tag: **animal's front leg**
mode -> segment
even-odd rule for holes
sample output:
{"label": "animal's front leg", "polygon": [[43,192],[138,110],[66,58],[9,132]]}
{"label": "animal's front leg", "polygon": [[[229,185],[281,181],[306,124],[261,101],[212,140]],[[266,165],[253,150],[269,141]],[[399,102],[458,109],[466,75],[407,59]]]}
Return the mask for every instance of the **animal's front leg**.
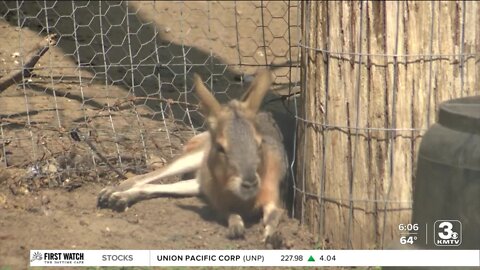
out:
{"label": "animal's front leg", "polygon": [[265,227],[264,230],[264,236],[263,240],[268,247],[276,249],[281,248],[283,244],[283,238],[278,229],[279,224],[283,214],[283,210],[279,208],[273,203],[270,203],[263,207],[263,222]]}
{"label": "animal's front leg", "polygon": [[230,239],[234,239],[243,238],[245,234],[245,229],[243,220],[241,216],[237,214],[230,214],[228,217],[228,236]]}

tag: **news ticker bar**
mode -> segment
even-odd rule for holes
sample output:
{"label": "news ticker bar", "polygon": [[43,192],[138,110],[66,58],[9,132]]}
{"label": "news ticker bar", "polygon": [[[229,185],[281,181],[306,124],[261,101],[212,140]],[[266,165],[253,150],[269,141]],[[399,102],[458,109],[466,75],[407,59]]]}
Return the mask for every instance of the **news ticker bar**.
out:
{"label": "news ticker bar", "polygon": [[480,266],[480,250],[30,250],[30,266],[148,266],[287,266],[377,266]]}

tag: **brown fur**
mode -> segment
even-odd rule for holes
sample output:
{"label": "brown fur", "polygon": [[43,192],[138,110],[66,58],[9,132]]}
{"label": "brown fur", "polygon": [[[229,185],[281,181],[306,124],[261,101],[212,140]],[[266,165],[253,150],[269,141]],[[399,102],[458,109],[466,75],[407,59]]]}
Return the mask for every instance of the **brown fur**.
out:
{"label": "brown fur", "polygon": [[[211,147],[206,159],[206,166],[202,166],[199,175],[201,192],[206,196],[213,208],[228,218],[230,227],[231,220],[235,220],[233,226],[238,227],[238,217],[231,218],[232,214],[247,217],[262,211],[264,212],[264,221],[270,223],[265,225],[271,228],[265,232],[266,239],[270,236],[278,223],[279,201],[279,193],[280,183],[285,176],[286,165],[284,148],[279,140],[281,136],[276,125],[271,116],[264,113],[257,113],[263,98],[271,83],[269,71],[264,71],[258,74],[249,91],[245,96],[245,100],[239,101],[234,100],[221,107],[214,99],[200,80],[196,76],[196,88],[206,112],[211,136]],[[258,188],[253,188],[255,196],[244,195],[244,191],[238,187],[239,182],[254,185],[255,181],[250,175],[247,179],[242,179],[242,173],[250,171],[255,170],[260,179]],[[228,144],[236,144],[247,140],[246,148],[247,156],[240,154],[229,153],[229,150],[236,146]],[[235,168],[235,159],[238,155],[243,159],[258,159],[258,163],[249,162],[240,169]],[[243,132],[232,132],[232,125],[242,125]],[[252,144],[256,144],[258,149],[255,154],[252,148]]]}
{"label": "brown fur", "polygon": [[[279,192],[281,182],[285,177],[287,166],[286,157],[281,134],[275,122],[269,113],[258,112],[262,100],[271,85],[271,74],[267,70],[258,73],[256,78],[241,101],[233,100],[224,105],[220,105],[203,83],[199,76],[195,75],[195,87],[208,123],[208,131],[194,137],[184,146],[184,154],[157,172],[153,172],[143,176],[137,176],[124,182],[117,187],[103,189],[99,195],[98,203],[99,207],[107,207],[122,211],[134,202],[144,199],[168,195],[204,195],[209,203],[228,223],[229,229],[228,236],[232,238],[240,238],[244,236],[244,228],[243,219],[262,213],[265,226],[264,241],[278,243],[278,239],[274,239],[281,214]],[[147,183],[188,170],[196,171],[195,179],[166,185],[152,185]]]}

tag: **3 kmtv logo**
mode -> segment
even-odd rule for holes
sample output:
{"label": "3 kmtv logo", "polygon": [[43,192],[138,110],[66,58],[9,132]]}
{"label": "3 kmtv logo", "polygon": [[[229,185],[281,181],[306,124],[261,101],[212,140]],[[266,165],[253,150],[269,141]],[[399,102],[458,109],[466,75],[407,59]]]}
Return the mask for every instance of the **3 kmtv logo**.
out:
{"label": "3 kmtv logo", "polygon": [[437,220],[434,224],[434,242],[436,246],[459,246],[462,242],[462,225],[460,221],[456,220]]}

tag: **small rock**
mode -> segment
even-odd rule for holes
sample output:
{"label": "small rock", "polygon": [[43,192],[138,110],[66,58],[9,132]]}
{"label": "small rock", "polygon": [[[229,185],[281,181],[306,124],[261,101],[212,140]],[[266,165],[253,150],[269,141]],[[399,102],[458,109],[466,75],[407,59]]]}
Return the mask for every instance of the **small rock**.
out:
{"label": "small rock", "polygon": [[164,32],[166,33],[170,33],[171,32],[171,28],[167,26],[167,27],[164,28]]}
{"label": "small rock", "polygon": [[11,177],[11,174],[6,170],[0,170],[0,183],[5,182]]}
{"label": "small rock", "polygon": [[20,56],[20,53],[19,52],[15,52],[11,54],[12,59],[13,58],[16,58]]}
{"label": "small rock", "polygon": [[29,194],[29,190],[26,187],[22,186],[17,189],[17,194],[24,195],[25,195]]}
{"label": "small rock", "polygon": [[0,206],[6,204],[7,200],[5,195],[1,194],[0,195]]}
{"label": "small rock", "polygon": [[18,195],[17,190],[17,189],[14,185],[10,185],[9,188],[12,194],[16,196]]}
{"label": "small rock", "polygon": [[89,225],[88,222],[87,222],[84,220],[80,220],[79,223],[81,226],[88,226]]}
{"label": "small rock", "polygon": [[40,209],[37,207],[31,207],[26,210],[32,213],[36,213],[40,212]]}
{"label": "small rock", "polygon": [[111,231],[109,227],[106,227],[105,230],[106,232],[110,232]]}
{"label": "small rock", "polygon": [[50,203],[50,198],[48,196],[44,195],[42,195],[41,200],[42,204],[45,205],[49,203]]}
{"label": "small rock", "polygon": [[139,222],[139,220],[137,216],[132,216],[134,217],[127,217],[127,222],[131,223],[132,224],[138,224]]}
{"label": "small rock", "polygon": [[53,173],[57,173],[58,171],[57,166],[53,164],[48,164],[47,169],[48,172]]}

